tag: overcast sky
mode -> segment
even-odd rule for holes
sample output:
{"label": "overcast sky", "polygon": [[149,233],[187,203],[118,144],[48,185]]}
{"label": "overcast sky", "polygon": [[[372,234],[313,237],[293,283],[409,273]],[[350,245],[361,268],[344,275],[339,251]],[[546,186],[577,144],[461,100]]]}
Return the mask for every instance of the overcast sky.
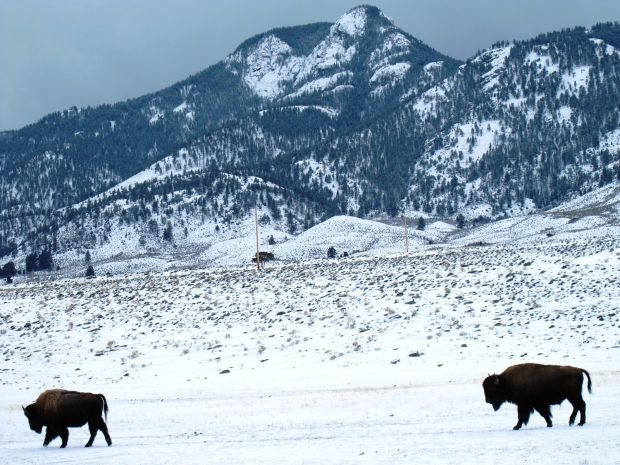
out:
{"label": "overcast sky", "polygon": [[[319,21],[334,21],[348,9],[363,2],[352,0],[39,0],[0,0],[0,130],[19,128],[51,112],[69,107],[111,103],[161,89],[222,59],[246,38],[274,27],[304,24]],[[377,0],[368,3],[376,5],[401,28],[443,53],[463,60],[496,41],[526,38],[545,32],[578,25],[589,26],[600,21],[620,20],[620,0]]]}

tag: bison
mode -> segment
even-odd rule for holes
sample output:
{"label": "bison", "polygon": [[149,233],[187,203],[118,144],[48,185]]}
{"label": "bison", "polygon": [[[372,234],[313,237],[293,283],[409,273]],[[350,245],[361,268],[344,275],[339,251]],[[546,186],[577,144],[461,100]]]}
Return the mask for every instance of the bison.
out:
{"label": "bison", "polygon": [[[272,260],[274,259],[274,254],[271,252],[261,251],[258,253],[259,257],[258,257],[261,262]],[[256,254],[252,259],[253,262],[256,263]]]}
{"label": "bison", "polygon": [[483,382],[483,386],[486,402],[492,405],[496,412],[504,402],[509,402],[517,405],[518,413],[518,421],[513,429],[517,430],[528,423],[530,415],[536,410],[545,420],[548,427],[552,427],[550,405],[560,404],[567,399],[574,407],[569,419],[569,425],[573,425],[578,411],[580,412],[580,426],[586,423],[586,404],[582,397],[583,373],[588,379],[587,387],[590,394],[592,386],[590,375],[586,370],[570,366],[561,366],[526,363],[508,367],[505,371],[500,374],[489,375]]}
{"label": "bison", "polygon": [[47,426],[43,446],[46,446],[59,435],[62,441],[61,448],[66,447],[69,435],[68,427],[80,427],[88,423],[91,436],[84,447],[91,447],[98,430],[102,431],[109,447],[112,443],[106,424],[102,416],[102,410],[107,420],[108,405],[104,395],[56,389],[44,391],[34,402],[26,407],[22,407],[25,415],[28,418],[30,429],[40,434],[43,426]]}

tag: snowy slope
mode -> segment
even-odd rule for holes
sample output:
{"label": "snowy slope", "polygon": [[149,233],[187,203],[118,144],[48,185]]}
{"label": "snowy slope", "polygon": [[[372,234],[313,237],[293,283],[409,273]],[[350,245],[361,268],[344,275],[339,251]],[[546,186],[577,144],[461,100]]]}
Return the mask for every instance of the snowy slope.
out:
{"label": "snowy slope", "polygon": [[[262,272],[246,269],[193,270],[0,286],[0,351],[3,360],[0,384],[0,455],[4,463],[265,463],[390,463],[459,463],[463,464],[540,463],[542,450],[556,464],[611,464],[618,459],[620,373],[617,364],[620,341],[619,307],[620,241],[594,239],[584,243],[549,243],[457,248],[394,256],[270,266]],[[572,364],[586,368],[593,375],[594,395],[586,395],[589,422],[582,428],[567,426],[570,406],[553,407],[555,428],[547,429],[542,418],[534,415],[525,430],[513,432],[517,409],[507,404],[496,414],[484,400],[480,381],[488,374],[522,361]],[[108,422],[114,445],[109,449],[98,436],[93,449],[84,449],[87,428],[72,429],[67,450],[41,448],[42,438],[29,430],[20,406],[33,400],[43,388],[64,387],[105,393],[110,407]]]}
{"label": "snowy slope", "polygon": [[[321,258],[325,258],[329,247],[334,247],[338,255],[343,253],[352,254],[368,253],[374,255],[401,252],[405,249],[405,237],[403,228],[372,221],[346,216],[336,216],[300,234],[292,240],[282,244],[274,249],[277,257],[286,260],[303,260]],[[417,248],[428,242],[417,235],[410,235],[409,240],[412,248]]]}
{"label": "snowy slope", "polygon": [[[254,215],[250,214],[231,222],[223,222],[217,218],[197,218],[191,215],[176,213],[162,218],[171,220],[175,227],[173,243],[153,237],[146,227],[136,232],[133,227],[121,224],[112,224],[107,232],[107,243],[97,245],[89,250],[97,274],[115,273],[130,273],[211,266],[250,266],[256,249]],[[408,214],[408,250],[415,251],[475,244],[539,242],[586,241],[596,237],[620,238],[620,186],[614,183],[573,199],[548,211],[513,217],[479,226],[458,230],[453,224],[429,218],[424,232],[416,229],[418,215],[425,215],[414,211]],[[284,263],[327,258],[327,249],[334,246],[337,256],[377,256],[402,253],[406,246],[405,231],[402,221],[393,219],[369,220],[348,216],[335,216],[299,234],[290,234],[284,217],[277,220],[269,219],[273,212],[263,206],[258,209],[261,220],[259,231],[260,250],[273,252],[277,262]],[[62,268],[50,276],[81,276],[85,273],[84,250],[55,253],[55,262]],[[239,177],[238,181],[244,189],[251,189],[257,183],[271,185],[255,177]],[[180,205],[196,201],[179,189],[175,194],[175,211]],[[60,230],[59,239],[81,232],[74,228]],[[16,281],[45,278],[49,275],[36,274],[27,278],[16,276]],[[130,208],[131,204],[118,201],[111,208]],[[18,257],[16,266],[23,268],[23,257]],[[181,183],[184,175],[178,175],[176,182]],[[271,236],[275,244],[269,244]]]}
{"label": "snowy slope", "polygon": [[531,215],[523,215],[494,222],[466,232],[462,232],[451,237],[450,242],[456,245],[483,243],[517,243],[530,242],[534,244],[543,241],[587,241],[597,237],[619,240],[620,236],[620,185],[615,183],[603,187],[564,203],[546,212],[541,212]]}

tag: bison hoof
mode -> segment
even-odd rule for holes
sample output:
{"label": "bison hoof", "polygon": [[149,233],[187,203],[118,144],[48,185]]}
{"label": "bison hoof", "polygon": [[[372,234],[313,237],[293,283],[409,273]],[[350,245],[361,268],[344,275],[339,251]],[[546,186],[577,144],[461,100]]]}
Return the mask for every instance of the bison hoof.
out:
{"label": "bison hoof", "polygon": [[582,426],[586,423],[584,422],[580,422],[579,421],[578,426]]}
{"label": "bison hoof", "polygon": [[92,446],[92,444],[91,443],[87,443],[84,447],[86,447],[87,448]]}
{"label": "bison hoof", "polygon": [[67,444],[61,444],[60,448],[66,448]]}
{"label": "bison hoof", "polygon": [[515,425],[513,428],[513,430],[518,430],[522,427],[519,425]]}

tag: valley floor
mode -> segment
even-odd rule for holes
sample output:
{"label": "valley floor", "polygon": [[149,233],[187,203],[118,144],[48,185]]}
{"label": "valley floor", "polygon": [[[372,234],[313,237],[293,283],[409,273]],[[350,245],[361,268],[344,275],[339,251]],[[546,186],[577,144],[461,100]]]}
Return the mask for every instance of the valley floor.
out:
{"label": "valley floor", "polygon": [[[465,247],[405,255],[278,266],[259,272],[248,269],[192,270],[0,286],[0,463],[166,464],[170,463],[333,464],[490,463],[620,464],[620,244],[617,240],[594,239],[513,246]],[[505,404],[498,413],[485,403],[481,383],[486,375],[524,361],[576,365],[591,371],[594,394],[583,393],[588,407],[588,423],[583,427],[568,427],[569,403],[554,407],[554,428],[547,429],[543,419],[533,414],[528,426],[515,433],[516,407]],[[30,431],[20,408],[46,388],[59,387],[105,393],[110,406],[108,425],[114,444],[110,449],[99,435],[92,450],[82,448],[88,437],[87,428],[71,429],[68,449],[58,449],[59,439],[48,448],[41,447],[43,438]]]}

